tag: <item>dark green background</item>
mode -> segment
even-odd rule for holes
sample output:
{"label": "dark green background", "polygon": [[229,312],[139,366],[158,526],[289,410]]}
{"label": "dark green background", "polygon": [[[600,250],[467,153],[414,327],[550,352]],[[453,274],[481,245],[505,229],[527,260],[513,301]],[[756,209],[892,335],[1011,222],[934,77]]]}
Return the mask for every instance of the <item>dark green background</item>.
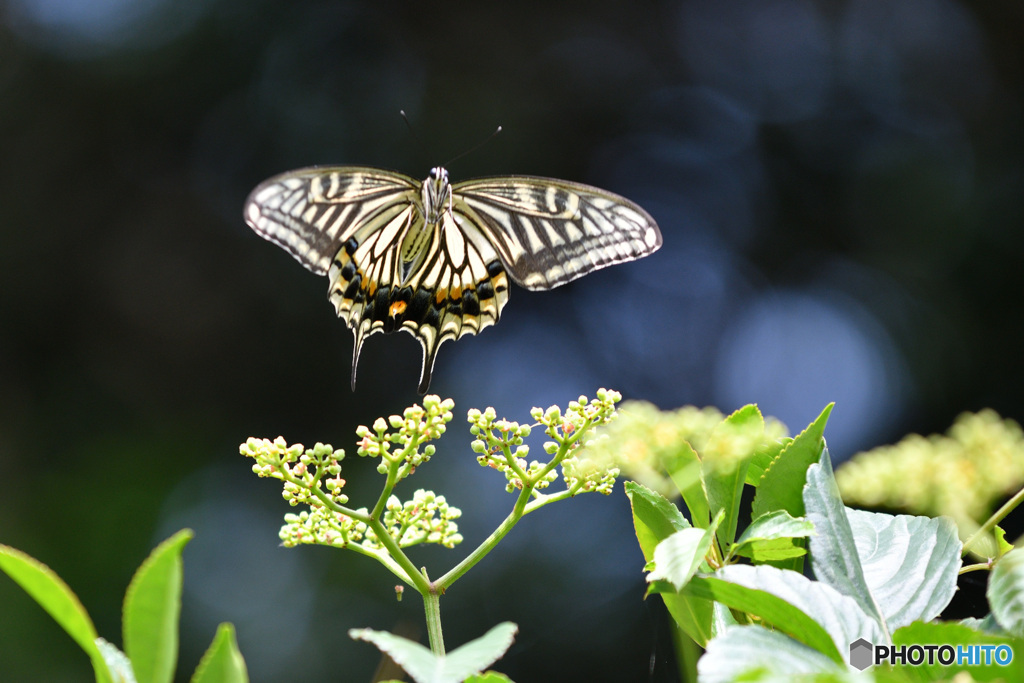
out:
{"label": "dark green background", "polygon": [[[277,485],[252,477],[236,446],[249,435],[332,442],[353,452],[345,468],[355,502],[376,496],[374,467],[354,460],[353,429],[416,401],[420,348],[407,334],[368,341],[355,394],[348,389],[351,335],[326,302],[326,285],[243,225],[240,206],[251,187],[274,172],[317,163],[380,165],[418,176],[481,141],[500,123],[505,132],[450,167],[453,179],[516,172],[599,184],[642,203],[660,223],[666,246],[649,260],[610,269],[547,294],[516,290],[499,326],[441,350],[432,391],[455,398],[457,416],[434,461],[407,485],[435,488],[462,509],[467,545],[483,538],[511,505],[499,476],[474,464],[463,411],[492,404],[511,420],[605,385],[668,407],[689,403],[731,409],[752,401],[799,431],[831,400],[838,401],[826,437],[838,457],[915,432],[943,431],[959,411],[988,406],[1021,419],[1024,178],[1023,10],[1017,1],[908,0],[492,3],[7,0],[0,9],[0,539],[50,564],[78,593],[104,636],[119,644],[119,604],[132,571],[155,543],[186,524],[198,534],[187,550],[180,679],[185,681],[220,621],[234,622],[253,681],[370,680],[374,649],[346,638],[348,627],[421,628],[421,606],[412,594],[396,605],[390,576],[363,557],[318,548],[280,549],[275,534],[285,511]],[[441,601],[449,647],[475,637],[500,620],[520,623],[518,642],[498,667],[519,681],[547,680],[558,670],[562,680],[672,680],[672,656],[658,599],[644,601],[641,560],[620,486],[612,498],[584,497],[534,514]],[[91,680],[87,659],[13,583],[0,578],[0,681]],[[417,553],[437,576],[466,551]],[[414,136],[397,115],[407,110]]]}

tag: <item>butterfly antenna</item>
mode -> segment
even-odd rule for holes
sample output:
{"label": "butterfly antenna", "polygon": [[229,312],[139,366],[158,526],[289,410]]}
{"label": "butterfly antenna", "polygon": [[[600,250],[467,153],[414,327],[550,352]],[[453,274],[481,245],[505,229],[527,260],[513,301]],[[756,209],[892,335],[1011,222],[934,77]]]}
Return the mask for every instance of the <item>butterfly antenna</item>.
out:
{"label": "butterfly antenna", "polygon": [[405,122],[415,143],[419,148],[421,154],[426,154],[426,148],[422,141],[418,136],[415,129],[404,110],[400,110],[399,113]]}
{"label": "butterfly antenna", "polygon": [[477,150],[490,141],[502,131],[502,126],[499,125],[489,136],[469,149],[464,151],[448,161],[448,162],[442,165],[446,168],[459,159]]}

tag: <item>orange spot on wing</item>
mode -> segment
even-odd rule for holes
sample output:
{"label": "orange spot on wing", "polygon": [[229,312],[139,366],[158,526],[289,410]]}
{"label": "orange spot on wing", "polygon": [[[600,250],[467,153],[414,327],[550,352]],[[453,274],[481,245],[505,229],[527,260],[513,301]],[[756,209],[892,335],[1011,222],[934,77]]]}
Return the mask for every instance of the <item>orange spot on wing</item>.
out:
{"label": "orange spot on wing", "polygon": [[403,301],[397,301],[392,303],[389,309],[389,313],[391,317],[396,317],[404,313],[407,307],[407,303]]}

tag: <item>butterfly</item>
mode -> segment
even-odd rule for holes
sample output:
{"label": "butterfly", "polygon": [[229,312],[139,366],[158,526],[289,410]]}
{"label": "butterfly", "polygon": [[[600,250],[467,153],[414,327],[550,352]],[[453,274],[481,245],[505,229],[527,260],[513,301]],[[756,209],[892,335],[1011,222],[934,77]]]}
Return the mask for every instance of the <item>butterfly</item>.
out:
{"label": "butterfly", "polygon": [[308,167],[277,175],[256,186],[245,202],[244,220],[256,233],[285,249],[311,272],[329,276],[329,299],[354,333],[352,390],[363,343],[370,335],[404,330],[417,337],[424,350],[418,392],[427,392],[438,348],[445,341],[478,332],[497,322],[509,296],[509,279],[528,290],[549,290],[603,267],[644,257],[660,249],[663,239],[654,218],[636,204],[611,192],[579,183],[533,176],[507,176],[474,179],[451,184],[446,169],[435,166],[423,182],[399,173],[367,167]]}

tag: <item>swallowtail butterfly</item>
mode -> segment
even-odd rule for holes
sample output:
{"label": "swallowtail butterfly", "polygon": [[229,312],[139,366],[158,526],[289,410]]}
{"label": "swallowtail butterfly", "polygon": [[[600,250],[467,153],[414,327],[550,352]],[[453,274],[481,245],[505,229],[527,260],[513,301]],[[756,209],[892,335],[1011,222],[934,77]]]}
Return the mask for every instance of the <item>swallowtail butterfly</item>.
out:
{"label": "swallowtail butterfly", "polygon": [[514,176],[474,179],[452,184],[444,167],[434,167],[423,182],[402,174],[373,168],[340,166],[297,169],[266,180],[252,191],[243,209],[246,222],[262,237],[281,246],[312,272],[329,276],[329,299],[355,335],[351,382],[354,390],[359,355],[365,338],[379,332],[408,331],[420,341],[424,352],[418,392],[427,392],[438,347],[445,341],[478,332],[497,322],[509,296],[509,279],[529,290],[548,290],[603,267],[644,257],[656,251],[663,243],[659,228],[648,212],[621,196],[584,184],[539,177]]}

